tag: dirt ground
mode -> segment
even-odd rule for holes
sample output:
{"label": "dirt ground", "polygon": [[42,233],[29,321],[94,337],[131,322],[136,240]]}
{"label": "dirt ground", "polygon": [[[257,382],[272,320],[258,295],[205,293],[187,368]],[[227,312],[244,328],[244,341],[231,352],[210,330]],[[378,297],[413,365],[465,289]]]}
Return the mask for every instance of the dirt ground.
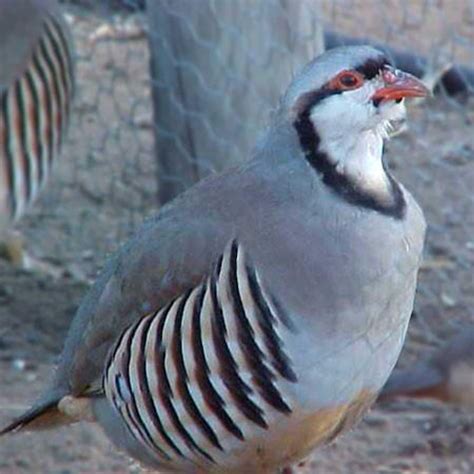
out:
{"label": "dirt ground", "polygon": [[[91,38],[102,26],[102,20],[91,19],[72,10],[70,15],[78,41],[79,84],[84,84],[75,107],[76,116],[68,145],[51,185],[36,206],[18,227],[34,255],[57,266],[63,273],[57,278],[18,270],[0,261],[0,426],[24,409],[41,391],[50,376],[75,309],[105,258],[154,207],[155,187],[151,132],[148,123],[151,115],[147,71],[148,54],[140,32],[125,42],[94,42]],[[415,316],[400,363],[406,365],[443,342],[464,323],[474,321],[474,203],[472,189],[474,182],[474,102],[461,105],[439,98],[410,109],[410,127],[406,133],[392,140],[387,146],[388,161],[395,174],[414,194],[424,209],[429,225],[424,265],[420,274]],[[399,400],[374,407],[357,428],[331,445],[315,453],[300,471],[328,474],[347,473],[429,473],[474,473],[474,412],[429,401]],[[116,450],[95,425],[79,424],[56,431],[13,436],[0,440],[0,474],[140,473],[140,468]]]}

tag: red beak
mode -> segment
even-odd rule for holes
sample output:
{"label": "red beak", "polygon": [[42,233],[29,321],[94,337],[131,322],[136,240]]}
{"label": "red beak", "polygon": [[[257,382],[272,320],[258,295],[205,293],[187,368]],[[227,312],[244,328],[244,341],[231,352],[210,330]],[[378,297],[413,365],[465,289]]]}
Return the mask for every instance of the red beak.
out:
{"label": "red beak", "polygon": [[382,77],[386,86],[379,89],[373,94],[372,99],[378,102],[390,100],[399,100],[408,97],[425,97],[431,95],[431,91],[425,86],[421,80],[410,74],[387,66],[382,73]]}

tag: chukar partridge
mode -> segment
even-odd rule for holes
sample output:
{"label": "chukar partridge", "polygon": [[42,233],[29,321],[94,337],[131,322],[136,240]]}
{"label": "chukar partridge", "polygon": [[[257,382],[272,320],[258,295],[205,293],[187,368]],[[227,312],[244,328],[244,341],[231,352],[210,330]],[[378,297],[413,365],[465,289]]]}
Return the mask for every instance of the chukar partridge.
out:
{"label": "chukar partridge", "polygon": [[54,0],[1,0],[0,5],[0,56],[1,60],[0,75],[0,241],[7,241],[10,245],[9,252],[12,258],[22,261],[21,249],[17,248],[15,239],[11,239],[8,233],[13,223],[20,218],[35,199],[45,183],[63,143],[71,110],[71,105],[74,89],[74,73],[69,32]]}
{"label": "chukar partridge", "polygon": [[425,232],[423,213],[411,195],[388,171],[382,161],[383,143],[389,121],[404,114],[403,97],[424,96],[428,91],[419,80],[392,67],[382,53],[368,46],[333,49],[308,64],[292,81],[260,146],[251,160],[234,169],[204,180],[161,209],[110,261],[80,307],[73,321],[54,381],[39,403],[2,432],[87,418],[97,420],[115,444],[146,465],[165,472],[269,472],[297,460],[352,426],[376,399],[399,355],[412,309]]}
{"label": "chukar partridge", "polygon": [[391,375],[383,389],[380,398],[384,400],[400,396],[420,398],[430,398],[470,407],[474,407],[474,325],[464,327],[444,346],[439,349],[430,357],[419,362],[414,366],[394,371]]}

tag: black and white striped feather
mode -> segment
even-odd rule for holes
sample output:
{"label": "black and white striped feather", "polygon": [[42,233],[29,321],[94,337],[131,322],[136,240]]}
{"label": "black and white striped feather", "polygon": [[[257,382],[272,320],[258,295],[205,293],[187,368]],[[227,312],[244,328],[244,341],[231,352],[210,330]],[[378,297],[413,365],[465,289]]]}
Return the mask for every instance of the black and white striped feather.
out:
{"label": "black and white striped feather", "polygon": [[232,445],[243,442],[256,430],[266,430],[275,416],[291,416],[292,408],[282,386],[282,381],[291,383],[298,381],[282,340],[283,333],[290,330],[289,321],[282,308],[264,288],[257,272],[235,240],[227,248],[210,277],[197,287],[180,296],[158,312],[144,317],[122,334],[110,356],[103,381],[106,396],[124,421],[131,435],[159,462],[167,464],[183,460],[200,463],[204,462],[215,463],[216,453],[221,455]]}
{"label": "black and white striped feather", "polygon": [[63,24],[53,16],[47,16],[44,21],[42,34],[23,73],[0,94],[0,183],[2,191],[0,195],[0,211],[7,217],[2,220],[17,221],[35,199],[46,181],[63,143],[69,120],[74,92],[74,68],[70,43]]}

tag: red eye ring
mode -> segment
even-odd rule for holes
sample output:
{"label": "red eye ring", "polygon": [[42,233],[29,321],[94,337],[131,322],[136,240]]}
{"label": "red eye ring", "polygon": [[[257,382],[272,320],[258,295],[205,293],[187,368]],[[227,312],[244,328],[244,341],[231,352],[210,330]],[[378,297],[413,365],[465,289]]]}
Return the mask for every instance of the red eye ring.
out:
{"label": "red eye ring", "polygon": [[349,88],[355,87],[358,83],[358,78],[354,75],[350,73],[346,73],[344,74],[343,74],[339,77],[339,81],[342,86]]}
{"label": "red eye ring", "polygon": [[333,89],[338,90],[351,90],[356,89],[362,86],[364,79],[362,75],[356,71],[342,71],[331,81],[331,85]]}

